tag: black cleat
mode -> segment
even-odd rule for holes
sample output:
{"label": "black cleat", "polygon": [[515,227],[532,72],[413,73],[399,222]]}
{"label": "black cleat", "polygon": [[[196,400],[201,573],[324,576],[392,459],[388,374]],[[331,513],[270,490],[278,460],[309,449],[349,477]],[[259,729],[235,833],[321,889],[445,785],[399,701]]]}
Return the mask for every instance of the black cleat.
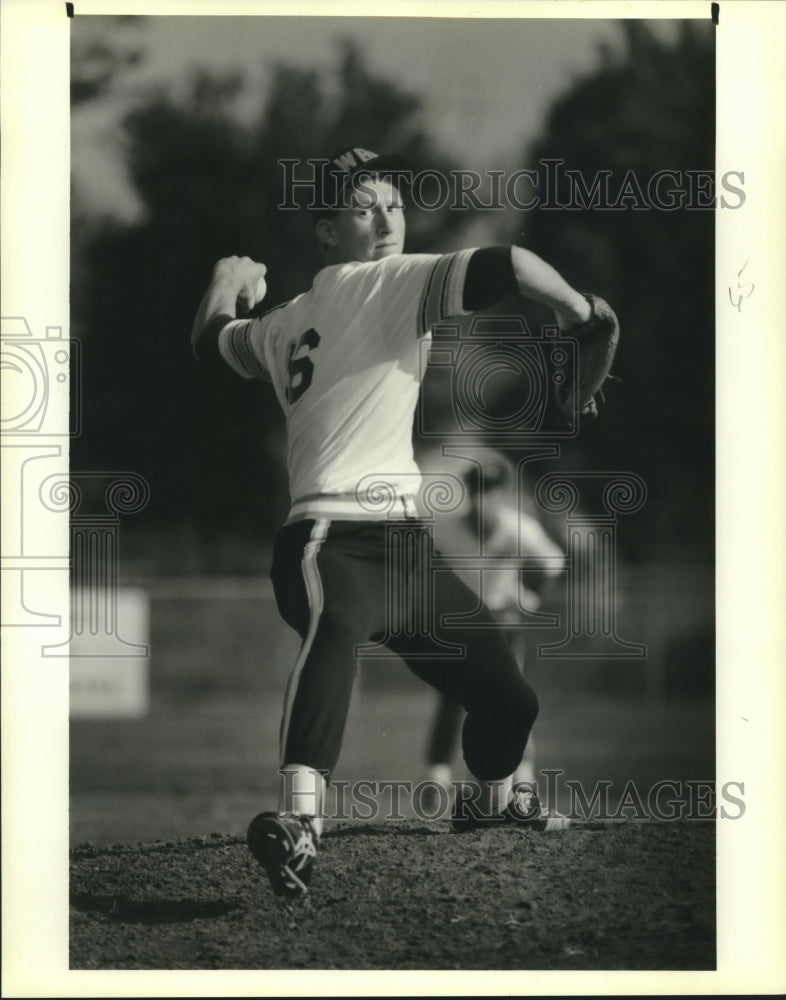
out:
{"label": "black cleat", "polygon": [[267,873],[273,891],[278,895],[298,896],[307,893],[319,844],[318,836],[309,817],[301,817],[271,812],[258,814],[251,822],[247,832],[247,845],[254,857]]}
{"label": "black cleat", "polygon": [[506,822],[539,832],[561,832],[568,829],[570,825],[570,820],[557,812],[542,805],[538,796],[531,785],[527,783],[521,783],[513,787],[511,797],[504,811]]}
{"label": "black cleat", "polygon": [[498,827],[502,825],[514,826],[538,832],[560,832],[569,829],[570,819],[542,805],[536,792],[525,782],[514,787],[510,801],[501,813],[484,813],[477,807],[477,786],[466,784],[457,787],[452,823],[454,830],[460,832]]}

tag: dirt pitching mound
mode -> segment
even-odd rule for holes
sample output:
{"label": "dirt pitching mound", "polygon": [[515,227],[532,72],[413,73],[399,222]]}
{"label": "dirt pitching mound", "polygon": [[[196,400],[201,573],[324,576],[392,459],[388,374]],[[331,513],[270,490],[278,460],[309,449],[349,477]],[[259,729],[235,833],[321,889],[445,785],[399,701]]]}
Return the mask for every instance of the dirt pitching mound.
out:
{"label": "dirt pitching mound", "polygon": [[97,848],[84,843],[71,854],[70,968],[74,969],[278,969],[703,970],[715,968],[715,830],[712,822],[622,823],[600,829],[573,828],[564,833],[542,834],[505,828],[454,834],[447,822],[412,822],[339,825],[326,830],[309,895],[293,901],[274,896],[264,875],[248,853],[242,836],[222,836]]}

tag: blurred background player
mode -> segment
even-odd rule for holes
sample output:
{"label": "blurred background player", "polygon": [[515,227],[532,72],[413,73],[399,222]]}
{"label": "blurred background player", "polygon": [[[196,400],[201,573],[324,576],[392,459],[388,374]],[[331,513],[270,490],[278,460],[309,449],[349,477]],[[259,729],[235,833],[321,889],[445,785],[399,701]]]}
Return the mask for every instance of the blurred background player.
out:
{"label": "blurred background player", "polygon": [[[355,648],[386,636],[391,595],[406,605],[424,584],[411,568],[387,578],[386,520],[417,521],[416,493],[420,472],[413,451],[413,422],[422,379],[422,346],[436,323],[492,305],[513,292],[550,307],[563,331],[585,324],[591,314],[590,302],[537,255],[509,244],[442,254],[404,254],[405,222],[400,176],[412,167],[400,158],[353,147],[330,159],[325,186],[311,206],[325,261],[310,290],[258,317],[242,319],[266,297],[266,266],[243,256],[219,260],[193,323],[192,344],[196,357],[208,363],[227,364],[240,376],[272,383],[287,422],[290,513],[276,540],[271,576],[280,614],[303,638],[285,695],[280,734],[280,810],[254,817],[247,832],[248,847],[267,873],[275,892],[293,894],[306,891],[319,845],[326,782],[338,761],[356,672]],[[477,616],[488,628],[443,627],[446,616],[477,605],[477,596],[452,572],[435,573],[431,630],[427,635],[403,633],[387,643],[417,676],[466,709],[461,748],[478,796],[453,815],[457,831],[488,821],[505,822],[540,830],[565,829],[566,820],[549,812],[535,797],[524,813],[509,801],[510,780],[522,757],[539,706],[493,616],[483,605]],[[390,503],[383,508],[362,485],[383,480]],[[464,646],[463,658],[445,657],[445,644]]]}
{"label": "blurred background player", "polygon": [[[528,613],[537,611],[555,578],[563,571],[565,560],[563,550],[548,532],[537,515],[535,506],[522,483],[517,483],[513,464],[500,451],[482,454],[482,477],[478,465],[471,464],[462,475],[467,495],[468,509],[464,521],[483,554],[490,556],[521,557],[522,568],[490,568],[482,570],[478,583],[483,600],[502,627],[520,668],[525,669],[526,631],[522,626]],[[465,713],[461,704],[440,696],[433,720],[426,752],[426,779],[441,786],[450,794],[454,760],[459,746],[461,729]],[[522,760],[514,775],[514,785],[519,782],[534,783],[536,779],[534,738],[531,732]],[[441,548],[447,555],[456,550],[449,531],[441,535]],[[437,799],[435,795],[425,797],[424,806],[428,813]]]}

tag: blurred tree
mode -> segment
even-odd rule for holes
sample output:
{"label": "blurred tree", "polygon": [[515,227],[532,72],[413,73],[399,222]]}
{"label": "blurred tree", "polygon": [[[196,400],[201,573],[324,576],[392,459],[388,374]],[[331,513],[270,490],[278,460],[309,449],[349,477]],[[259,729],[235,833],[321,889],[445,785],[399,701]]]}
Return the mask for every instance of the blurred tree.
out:
{"label": "blurred tree", "polygon": [[[193,318],[215,260],[231,254],[250,255],[268,264],[268,300],[271,306],[307,289],[321,261],[311,222],[304,212],[281,210],[283,171],[277,160],[323,157],[346,146],[361,144],[379,151],[394,149],[431,168],[447,170],[453,165],[424,135],[417,125],[418,100],[391,83],[370,73],[356,48],[347,44],[340,53],[337,87],[329,89],[318,73],[281,65],[274,69],[268,100],[255,127],[242,126],[232,109],[247,84],[241,72],[221,76],[198,71],[184,102],[159,91],[129,113],[125,122],[129,170],[147,213],[136,226],[95,225],[84,247],[82,263],[90,281],[72,304],[74,329],[85,345],[84,434],[73,443],[72,460],[76,467],[130,468],[149,479],[152,493],[146,528],[173,536],[173,529],[184,530],[192,553],[194,532],[204,540],[247,539],[253,544],[268,542],[287,510],[283,417],[271,392],[227,372],[205,372],[192,359],[188,340]],[[463,220],[448,212],[428,212],[413,228],[410,248],[438,248],[442,239]]]}
{"label": "blurred tree", "polygon": [[[624,42],[620,52],[604,51],[600,67],[576,82],[553,104],[542,134],[527,151],[524,165],[532,169],[548,160],[561,160],[555,202],[568,205],[573,194],[564,171],[577,170],[588,188],[602,171],[610,172],[609,189],[614,202],[624,188],[623,210],[575,207],[570,210],[534,209],[520,215],[514,237],[552,263],[574,284],[607,298],[620,316],[622,337],[614,372],[622,381],[610,387],[600,420],[584,422],[580,439],[565,451],[569,465],[603,469],[629,469],[642,475],[648,484],[648,502],[625,532],[631,557],[712,561],[714,521],[714,212],[686,206],[667,211],[652,205],[647,182],[661,170],[673,171],[680,181],[667,180],[661,188],[691,189],[690,171],[711,171],[714,166],[715,110],[715,48],[713,24],[680,21],[675,42],[654,34],[642,21],[620,21]],[[548,317],[536,309],[528,311],[534,329]],[[542,165],[540,195],[545,193]]]}
{"label": "blurred tree", "polygon": [[[85,16],[70,20],[71,182],[70,255],[70,276],[71,298],[76,308],[72,316],[72,336],[85,336],[79,324],[79,307],[92,293],[92,275],[89,263],[89,249],[96,239],[96,214],[90,200],[96,176],[94,161],[98,153],[105,168],[108,162],[116,179],[114,194],[130,190],[124,164],[113,158],[112,143],[107,140],[112,128],[112,105],[127,84],[132,72],[144,63],[144,36],[148,19],[142,16]],[[124,212],[133,216],[136,207],[132,196]]]}
{"label": "blurred tree", "polygon": [[80,18],[71,32],[71,58],[70,99],[72,108],[89,101],[105,97],[119,76],[129,69],[139,65],[143,58],[143,48],[138,39],[125,29],[143,27],[146,18],[132,15],[124,15],[106,18]]}

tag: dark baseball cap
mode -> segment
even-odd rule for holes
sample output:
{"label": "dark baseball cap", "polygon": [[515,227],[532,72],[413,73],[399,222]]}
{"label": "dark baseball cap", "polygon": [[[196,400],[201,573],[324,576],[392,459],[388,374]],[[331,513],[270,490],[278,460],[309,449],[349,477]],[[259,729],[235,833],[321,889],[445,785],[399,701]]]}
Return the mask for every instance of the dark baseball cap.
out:
{"label": "dark baseball cap", "polygon": [[407,158],[398,154],[379,154],[360,147],[350,147],[328,158],[328,162],[323,164],[321,170],[317,170],[314,202],[308,208],[315,219],[332,216],[338,209],[348,207],[348,195],[352,186],[351,181],[370,175],[384,175],[400,187],[411,182],[413,167]]}

